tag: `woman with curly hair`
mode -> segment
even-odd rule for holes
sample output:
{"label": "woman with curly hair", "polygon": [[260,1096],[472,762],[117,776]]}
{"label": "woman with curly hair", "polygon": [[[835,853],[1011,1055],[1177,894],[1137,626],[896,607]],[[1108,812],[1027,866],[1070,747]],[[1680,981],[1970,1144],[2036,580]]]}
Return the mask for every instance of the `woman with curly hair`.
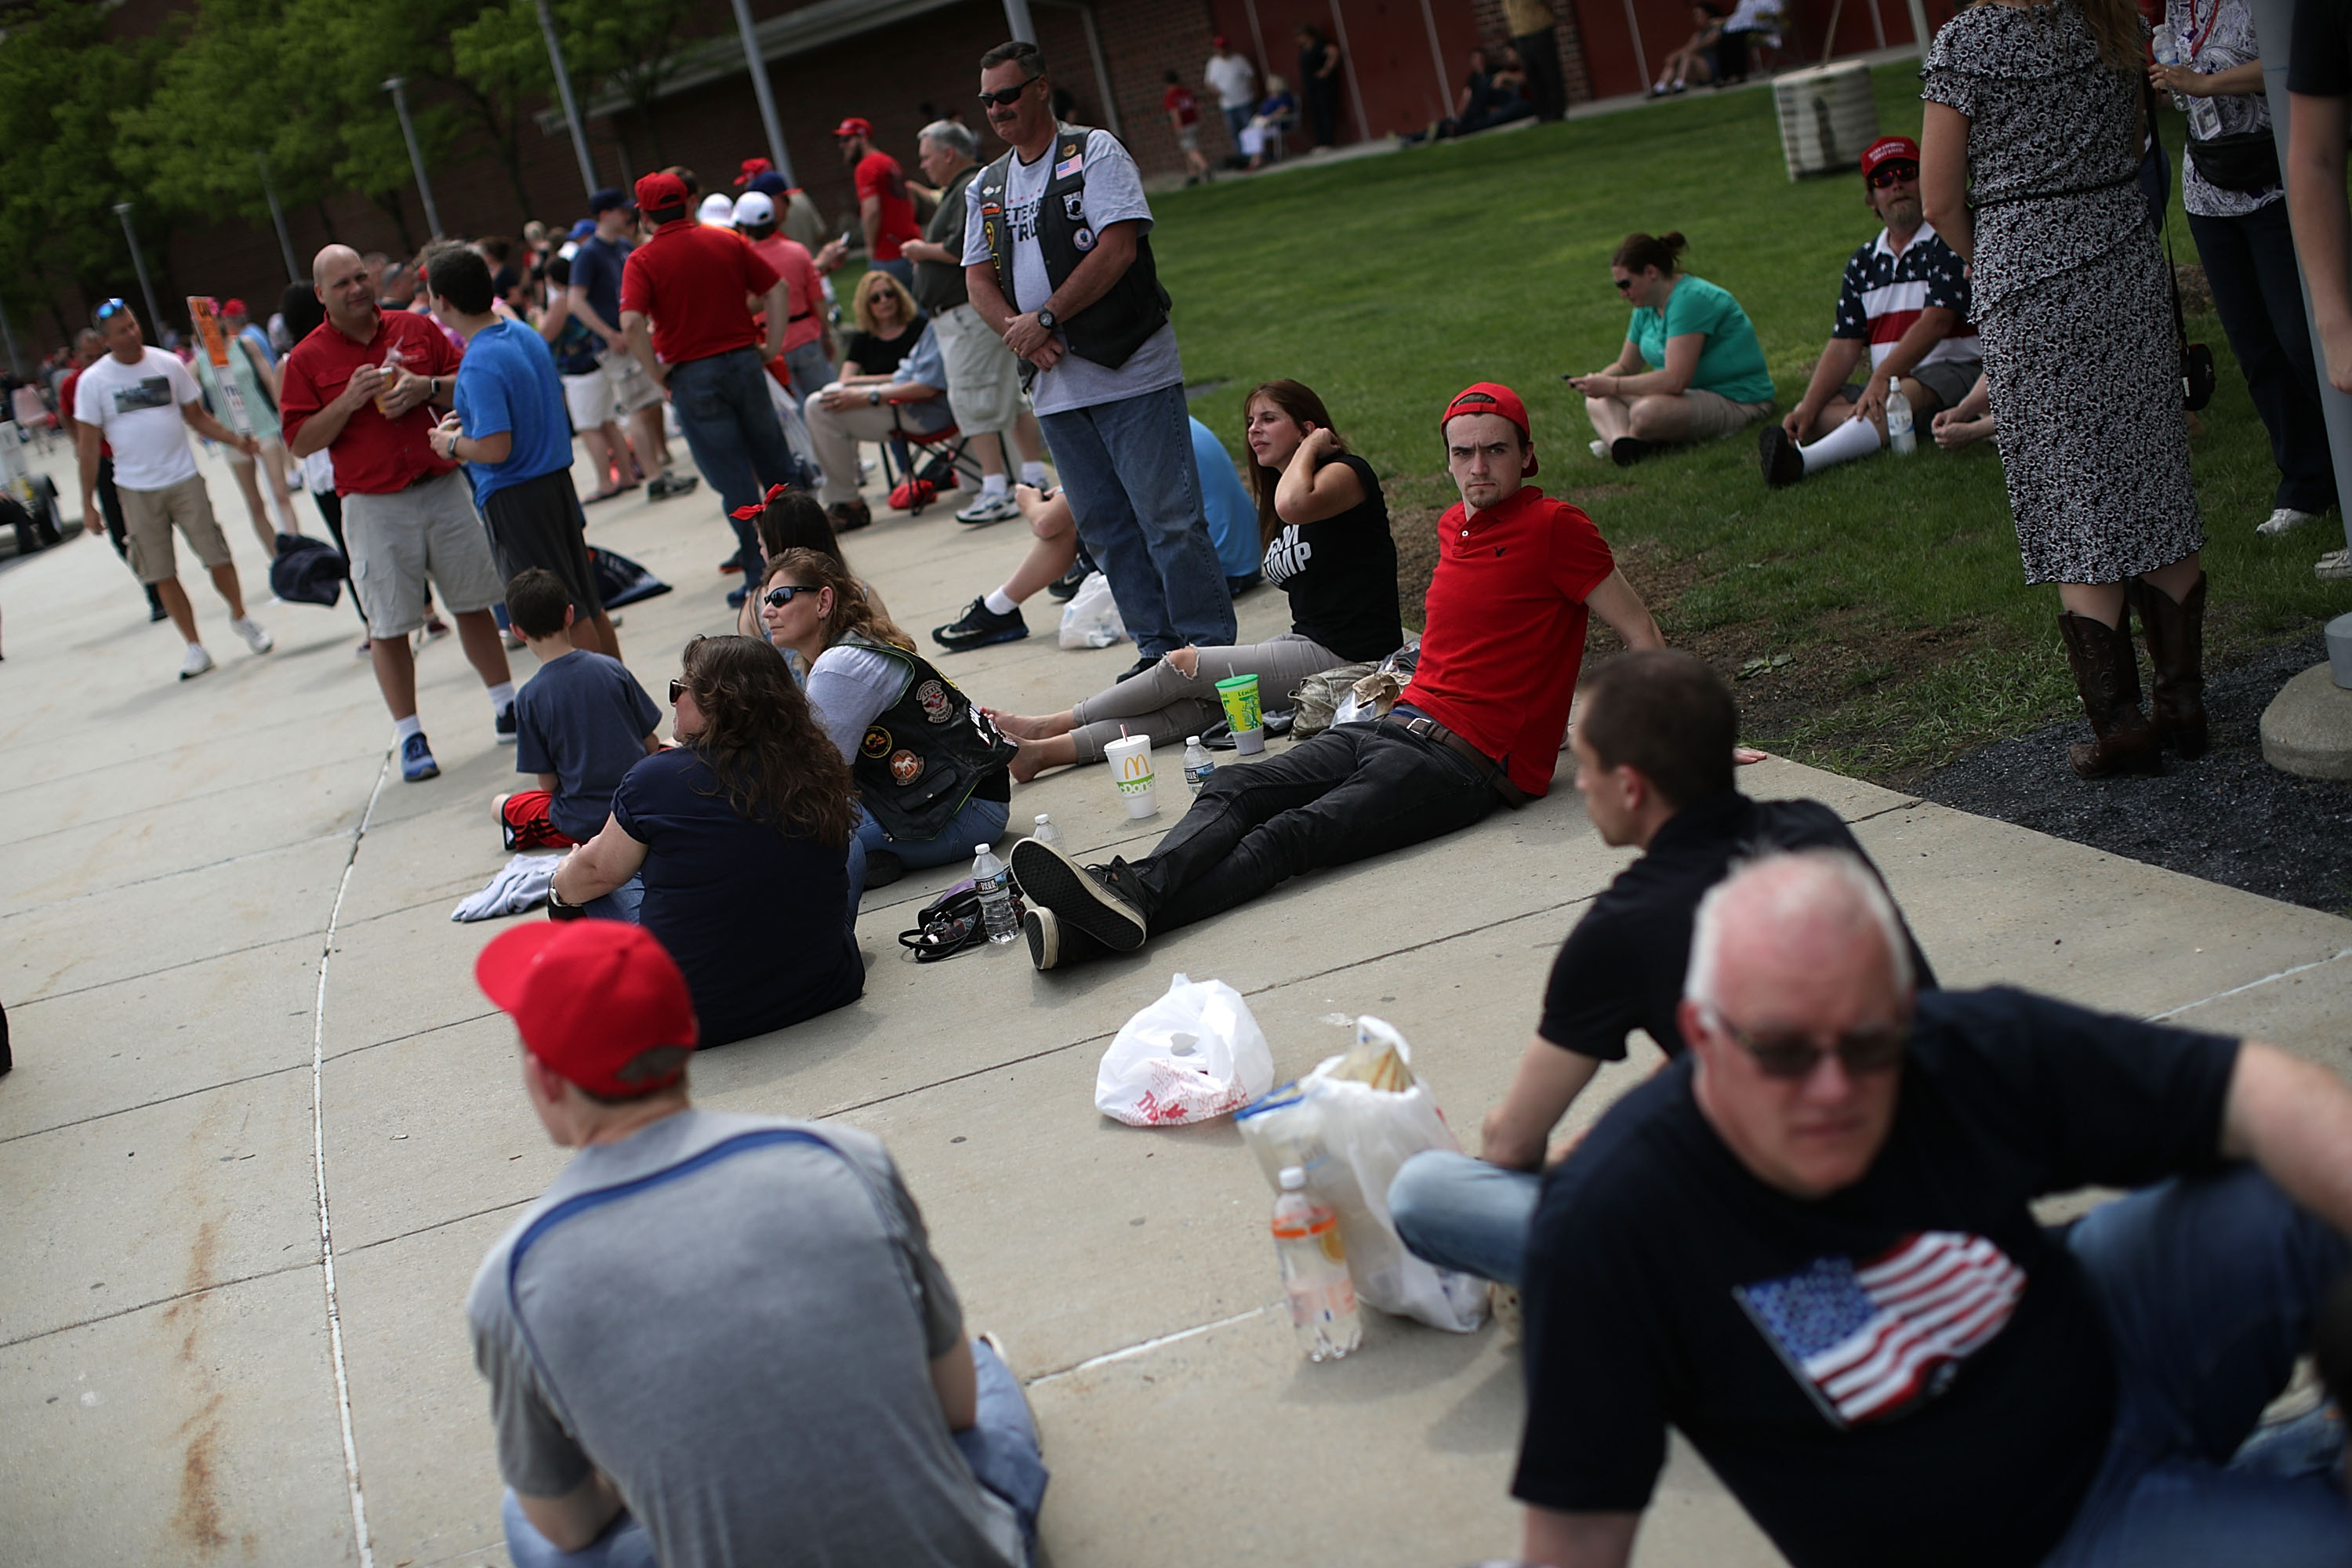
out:
{"label": "woman with curly hair", "polygon": [[1214,682],[1233,675],[1256,674],[1264,706],[1280,709],[1307,677],[1346,664],[1382,659],[1402,646],[1397,555],[1379,479],[1368,461],[1348,450],[1317,393],[1286,378],[1260,384],[1244,400],[1244,439],[1251,452],[1248,474],[1257,504],[1263,575],[1290,597],[1292,630],[1254,646],[1174,649],[1145,670],[1053,715],[1029,717],[987,710],[999,728],[1020,742],[1012,775],[1024,783],[1046,768],[1102,760],[1106,744],[1128,733],[1165,744],[1204,731],[1221,717]]}
{"label": "woman with curly hair", "polygon": [[959,689],[916,652],[913,639],[881,613],[838,561],[810,549],[788,549],[770,562],[758,600],[770,641],[806,661],[808,701],[842,757],[848,759],[861,809],[856,835],[865,855],[859,869],[866,884],[880,886],[907,868],[937,867],[971,857],[979,843],[1001,841],[1009,813],[1010,787],[1005,764],[1015,750]]}
{"label": "woman with curly hair", "polygon": [[636,920],[667,948],[686,976],[706,1047],[778,1029],[845,1005],[862,994],[865,970],[852,933],[854,820],[850,773],[782,662],[755,638],[697,637],[684,649],[682,676],[670,686],[678,746],[654,753],[631,768],[614,795],[612,815],[595,837],[572,853],[555,873],[550,915],[562,919],[637,878],[644,888]]}

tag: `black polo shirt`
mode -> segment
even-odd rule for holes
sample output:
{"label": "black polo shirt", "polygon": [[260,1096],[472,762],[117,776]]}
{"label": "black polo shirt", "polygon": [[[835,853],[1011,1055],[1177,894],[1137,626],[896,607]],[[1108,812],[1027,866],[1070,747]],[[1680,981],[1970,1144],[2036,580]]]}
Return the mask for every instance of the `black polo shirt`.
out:
{"label": "black polo shirt", "polygon": [[[1672,1058],[1686,1048],[1676,1017],[1688,964],[1696,906],[1707,890],[1726,877],[1733,861],[1768,850],[1839,849],[1872,862],[1835,812],[1817,801],[1755,801],[1733,788],[1685,806],[1658,830],[1644,854],[1601,894],[1566,939],[1550,973],[1538,1034],[1555,1045],[1605,1061],[1624,1058],[1626,1034],[1641,1027]],[[1906,925],[1917,986],[1935,989],[1934,973]]]}

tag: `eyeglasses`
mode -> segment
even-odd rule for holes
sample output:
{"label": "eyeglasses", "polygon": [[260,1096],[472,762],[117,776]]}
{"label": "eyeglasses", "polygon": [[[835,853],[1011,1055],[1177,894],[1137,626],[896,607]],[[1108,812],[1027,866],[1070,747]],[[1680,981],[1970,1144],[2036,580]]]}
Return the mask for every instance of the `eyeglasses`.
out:
{"label": "eyeglasses", "polygon": [[1917,182],[1919,171],[1917,163],[1906,161],[1883,164],[1868,176],[1868,184],[1872,189],[1886,189],[1899,184]]}
{"label": "eyeglasses", "polygon": [[1622,293],[1630,293],[1634,280],[1631,278],[1614,279],[1614,286]]}
{"label": "eyeglasses", "polygon": [[668,686],[668,703],[674,706],[680,700],[681,696],[686,694],[688,689],[685,681],[678,679],[672,679]]}
{"label": "eyeglasses", "polygon": [[807,585],[782,584],[768,590],[762,596],[761,602],[768,606],[781,608],[789,604],[796,595],[817,592],[816,588]]}
{"label": "eyeglasses", "polygon": [[984,91],[976,96],[983,108],[993,106],[1009,107],[1017,102],[1029,87],[1042,78],[1034,76],[1024,79],[1023,83],[992,92]]}
{"label": "eyeglasses", "polygon": [[1795,1081],[1811,1076],[1824,1057],[1834,1054],[1846,1074],[1858,1075],[1886,1071],[1897,1066],[1908,1038],[1908,1021],[1865,1026],[1840,1037],[1832,1047],[1825,1048],[1802,1034],[1752,1035],[1708,1007],[1706,1015],[1712,1026],[1748,1051],[1767,1078]]}
{"label": "eyeglasses", "polygon": [[101,324],[115,314],[128,311],[130,308],[124,300],[119,298],[110,298],[97,306],[92,314],[93,324]]}

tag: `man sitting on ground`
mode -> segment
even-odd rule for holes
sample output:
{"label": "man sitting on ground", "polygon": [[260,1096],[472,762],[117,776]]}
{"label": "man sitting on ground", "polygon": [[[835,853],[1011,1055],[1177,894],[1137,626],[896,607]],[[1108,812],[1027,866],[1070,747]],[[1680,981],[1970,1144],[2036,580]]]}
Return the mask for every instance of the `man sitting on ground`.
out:
{"label": "man sitting on ground", "polygon": [[1052,969],[1078,957],[1140,948],[1150,931],[1171,930],[1235,907],[1296,876],[1413,845],[1477,823],[1500,800],[1515,805],[1548,792],[1575,690],[1590,614],[1597,613],[1634,649],[1664,646],[1656,626],[1587,514],[1524,483],[1538,467],[1523,403],[1508,387],[1480,382],[1454,396],[1440,420],[1451,473],[1463,499],[1438,523],[1441,555],[1427,596],[1427,620],[1416,673],[1390,714],[1376,723],[1337,726],[1261,763],[1216,770],[1180,824],[1142,861],[1085,868],[1034,838],[1014,845],[1013,869],[1030,903],[1024,921],[1036,968]]}
{"label": "man sitting on ground", "polygon": [[859,493],[858,442],[881,441],[902,432],[919,437],[943,431],[956,422],[946,398],[947,379],[940,345],[934,328],[927,324],[920,337],[889,375],[859,376],[820,391],[806,405],[804,418],[823,478],[818,497],[839,528],[845,517],[856,527],[870,520],[870,510]]}
{"label": "man sitting on ground", "polygon": [[[1855,251],[1845,268],[1832,335],[1801,401],[1778,426],[1767,426],[1759,436],[1759,458],[1768,485],[1782,488],[1829,467],[1873,454],[1885,445],[1885,405],[1889,380],[1899,377],[1916,421],[1923,427],[1936,411],[1959,404],[1979,375],[1981,355],[1977,332],[1969,322],[1970,286],[1961,259],[1925,219],[1918,184],[1919,148],[1910,137],[1889,136],[1874,141],[1861,157],[1866,203],[1885,222],[1879,236]],[[1868,375],[1859,384],[1849,380],[1866,348],[1870,358]]]}
{"label": "man sitting on ground", "polygon": [[956,1296],[929,1246],[922,1218],[879,1141],[845,1125],[699,1111],[689,1101],[686,1068],[698,1032],[684,977],[656,938],[634,924],[585,921],[523,925],[487,945],[475,970],[482,988],[517,1026],[526,1097],[553,1142],[581,1152],[482,1263],[467,1304],[478,1367],[490,1384],[509,1550],[518,1568],[549,1568],[595,1544],[602,1564],[915,1563],[1006,1568],[1027,1562],[1046,1479],[1025,1397],[992,1340],[967,1341]]}
{"label": "man sitting on ground", "polygon": [[[1677,1016],[1698,900],[1727,875],[1736,858],[1768,848],[1863,851],[1833,810],[1813,800],[1759,801],[1738,793],[1733,775],[1738,710],[1728,687],[1705,663],[1685,652],[1654,650],[1628,653],[1604,666],[1586,685],[1570,742],[1587,813],[1603,843],[1644,850],[1591,905],[1565,940],[1549,976],[1541,1021],[1503,1101],[1486,1115],[1478,1159],[1448,1151],[1424,1151],[1401,1167],[1388,1194],[1394,1223],[1409,1248],[1433,1263],[1511,1286],[1517,1285],[1552,1129],[1606,1062],[1625,1059],[1628,1032],[1639,1028],[1672,1060],[1687,1048]],[[1917,984],[1932,990],[1934,977],[1906,929],[1904,935]]]}
{"label": "man sitting on ground", "polygon": [[[2352,1256],[2352,1094],[2335,1074],[2263,1044],[2177,1031],[2011,991],[1916,994],[1901,924],[1875,876],[1852,856],[1816,851],[1759,859],[1709,892],[1700,905],[1680,1023],[1690,1054],[1624,1098],[1546,1180],[1529,1242],[1526,1282],[1528,1415],[1513,1493],[1528,1505],[1522,1558],[1563,1568],[1624,1564],[1677,1427],[1794,1567],[1898,1561],[1909,1565],[2157,1563],[2341,1564],[2352,1536],[2352,1509],[2336,1475],[2284,1479],[2226,1467],[2293,1369],[2325,1292]],[[2090,1184],[2136,1189],[2059,1232],[2043,1226],[2032,1201]]]}
{"label": "man sitting on ground", "polygon": [[516,693],[517,773],[536,774],[538,788],[499,797],[498,807],[509,850],[565,847],[593,840],[611,814],[613,794],[632,765],[657,750],[660,710],[620,661],[575,644],[576,602],[560,577],[536,566],[517,574],[504,591],[509,621],[539,663],[538,672]]}

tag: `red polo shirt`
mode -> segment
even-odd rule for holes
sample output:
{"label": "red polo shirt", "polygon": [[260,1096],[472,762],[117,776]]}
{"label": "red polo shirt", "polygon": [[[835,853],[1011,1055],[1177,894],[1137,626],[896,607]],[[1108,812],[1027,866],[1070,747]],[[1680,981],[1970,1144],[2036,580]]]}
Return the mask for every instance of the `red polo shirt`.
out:
{"label": "red polo shirt", "polygon": [[879,222],[873,255],[877,261],[899,258],[904,240],[920,238],[922,230],[917,220],[901,166],[895,158],[877,151],[870,151],[856,163],[854,174],[856,193],[861,204],[869,196],[880,197]]}
{"label": "red polo shirt", "polygon": [[690,216],[660,226],[625,262],[620,302],[623,311],[636,311],[650,318],[654,351],[663,362],[674,365],[754,346],[759,341],[745,295],[763,295],[778,282],[779,273],[734,230],[701,224]]}
{"label": "red polo shirt", "polygon": [[[454,376],[461,354],[432,320],[406,311],[379,311],[376,332],[365,344],[355,342],[330,321],[323,322],[291,349],[282,365],[279,413],[282,432],[289,445],[307,420],[342,394],[352,374],[363,367],[381,366],[395,345],[409,374],[429,376]],[[428,401],[394,420],[383,417],[372,399],[352,414],[330,446],[339,494],[394,494],[422,479],[446,474],[456,467],[434,454],[426,438],[442,416]]]}
{"label": "red polo shirt", "polygon": [[1589,618],[1584,601],[1616,568],[1609,547],[1587,514],[1528,485],[1494,509],[1469,515],[1458,502],[1438,522],[1441,555],[1426,599],[1427,619],[1415,675],[1399,700],[1421,709],[1489,755],[1506,763],[1512,784],[1532,797],[1548,793],[1578,681]]}
{"label": "red polo shirt", "polygon": [[788,286],[788,320],[782,347],[786,353],[822,337],[823,325],[818,313],[824,303],[821,280],[807,247],[778,232],[765,240],[751,242],[751,247],[784,278]]}

